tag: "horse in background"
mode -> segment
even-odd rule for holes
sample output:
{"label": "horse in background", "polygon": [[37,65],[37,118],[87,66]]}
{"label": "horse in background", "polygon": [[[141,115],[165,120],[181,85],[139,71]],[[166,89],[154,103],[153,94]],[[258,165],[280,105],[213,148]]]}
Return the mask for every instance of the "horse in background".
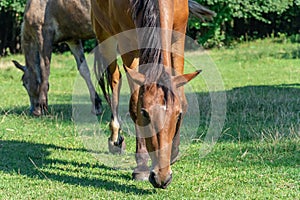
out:
{"label": "horse in background", "polygon": [[[204,16],[211,17],[215,14],[190,0],[178,0],[174,1],[156,0],[91,0],[92,9],[91,14],[93,27],[99,43],[99,51],[101,55],[102,63],[107,63],[107,80],[112,92],[110,103],[112,114],[112,119],[110,123],[111,135],[108,141],[109,151],[113,153],[121,153],[125,147],[124,137],[120,135],[120,121],[118,117],[118,108],[121,83],[121,75],[117,61],[117,52],[120,52],[130,87],[131,95],[129,106],[130,115],[135,124],[136,136],[136,161],[137,165],[132,174],[135,180],[149,180],[155,188],[165,188],[171,183],[172,177],[171,164],[177,160],[179,151],[180,131],[180,126],[187,108],[187,101],[182,86],[198,75],[200,71],[184,75],[184,50],[185,36],[190,6],[190,12]],[[147,166],[150,157],[152,162],[151,169]]]}
{"label": "horse in background", "polygon": [[[18,69],[22,70],[23,74],[22,79],[23,84],[30,98],[30,110],[33,115],[39,116],[48,111],[48,97],[51,54],[53,49],[53,45],[65,41],[68,45],[76,61],[77,67],[81,75],[85,80],[89,91],[92,104],[92,112],[96,114],[101,114],[102,110],[101,100],[95,89],[91,80],[89,70],[85,62],[85,58],[81,40],[84,39],[90,39],[95,37],[91,24],[90,11],[90,0],[69,0],[67,4],[60,0],[56,1],[46,0],[28,0],[24,14],[24,20],[22,24],[21,38],[22,50],[25,56],[25,66],[16,61],[12,61]],[[189,8],[192,14],[201,19],[204,17],[210,18],[214,13],[195,2],[189,0]],[[105,90],[104,81],[102,76],[98,74],[97,78],[106,100],[110,103],[109,97]]]}
{"label": "horse in background", "polygon": [[[93,32],[90,15],[91,7],[89,0],[69,0],[66,5],[63,0],[52,1],[48,0],[28,0],[25,10],[24,21],[22,25],[22,36],[21,40],[23,52],[25,56],[25,66],[13,60],[17,68],[24,72],[22,80],[30,98],[31,110],[32,114],[39,116],[48,110],[48,96],[51,55],[54,43],[67,42],[76,60],[78,70],[85,80],[89,90],[94,112],[97,114],[101,114],[101,101],[91,81],[89,70],[85,62],[81,39],[95,38],[94,30],[97,34],[97,38],[100,42],[109,37],[124,30],[134,29],[138,27],[145,27],[144,20],[140,21],[143,11],[147,11],[144,16],[148,14],[160,21],[154,20],[154,27],[171,29],[175,28],[184,35],[187,21],[188,10],[199,18],[206,17],[210,18],[214,13],[191,0],[183,0],[164,2],[160,0],[130,1],[105,0],[96,2],[92,0],[96,12],[92,12]],[[177,37],[172,39],[172,46],[179,49],[179,56],[169,54],[165,47],[170,45],[170,38],[165,33],[165,42],[161,42],[162,46],[156,48],[164,50],[151,52],[159,55],[151,58],[159,60],[153,64],[155,71],[143,70],[137,72],[133,70],[139,65],[150,63],[155,60],[147,60],[147,53],[141,57],[143,51],[134,51],[122,55],[122,48],[131,42],[137,45],[137,41],[142,42],[142,35],[137,35],[138,40],[125,43],[118,43],[124,64],[128,74],[133,94],[130,103],[131,116],[135,123],[137,132],[136,157],[137,166],[133,173],[133,179],[140,180],[148,179],[156,187],[166,188],[171,181],[172,175],[169,164],[176,161],[179,142],[179,129],[186,107],[182,86],[188,81],[195,77],[199,72],[183,75],[183,57],[184,37]],[[123,137],[119,134],[120,126],[117,113],[121,74],[115,61],[108,67],[109,83],[112,90],[112,98],[108,101],[112,109],[112,119],[110,126],[112,133],[108,142],[111,153],[120,152],[125,145]],[[158,136],[153,135],[152,140],[142,136],[146,132],[139,125],[145,124],[159,116],[161,112],[168,115],[169,127],[163,127],[169,138],[155,146],[155,140],[159,139],[162,132],[159,132]],[[106,51],[111,50],[108,56],[102,48],[101,56],[105,58],[116,55],[117,43],[108,44]],[[120,21],[127,22],[124,29],[120,27],[114,31],[106,31],[113,21],[117,25]],[[155,99],[150,105],[146,104],[145,99],[153,100],[152,89],[159,98]],[[147,164],[149,157],[149,152],[152,162],[152,168],[150,172]],[[105,28],[98,23],[102,20],[109,22]],[[170,16],[171,21],[161,18],[160,12],[165,16]],[[159,105],[160,110],[152,109],[151,105]],[[160,86],[159,81],[165,79],[169,80]],[[148,1],[153,8],[144,8]],[[165,143],[167,147],[164,151],[159,151]],[[101,19],[95,17],[94,13],[102,15]],[[173,70],[168,70],[161,66],[173,67]],[[171,3],[175,3],[174,10],[170,9]],[[113,4],[114,11],[107,8]],[[155,120],[153,120],[154,126],[159,126]],[[120,20],[112,19],[108,16],[113,16]],[[174,18],[179,13],[181,17]],[[168,143],[172,146],[170,151]],[[144,74],[152,74],[150,77]],[[114,12],[108,14],[109,10]],[[142,99],[141,96],[148,96]],[[176,76],[174,71],[178,72]]]}
{"label": "horse in background", "polygon": [[101,100],[95,89],[90,76],[90,72],[86,63],[81,39],[90,39],[95,37],[91,24],[90,13],[90,0],[69,0],[67,3],[62,0],[53,1],[49,0],[28,0],[24,14],[24,20],[22,24],[21,37],[21,43],[23,52],[25,56],[25,67],[16,61],[13,61],[16,67],[24,72],[22,77],[23,85],[27,91],[30,99],[30,110],[33,115],[39,116],[48,111],[48,99],[49,81],[51,57],[53,45],[62,42],[66,42],[70,49],[76,61],[77,68],[84,79],[88,87],[92,104],[92,112],[98,115],[102,112],[102,107]]}

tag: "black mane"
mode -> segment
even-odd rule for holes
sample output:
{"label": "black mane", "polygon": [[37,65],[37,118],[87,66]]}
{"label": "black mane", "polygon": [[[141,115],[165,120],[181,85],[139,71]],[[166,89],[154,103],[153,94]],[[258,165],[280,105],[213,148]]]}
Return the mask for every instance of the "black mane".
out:
{"label": "black mane", "polygon": [[132,6],[132,16],[136,26],[138,28],[137,31],[139,46],[139,65],[144,66],[139,69],[141,73],[145,74],[146,78],[146,83],[157,82],[164,70],[164,66],[162,64],[162,48],[160,32],[160,18],[159,5],[158,0],[131,0]]}

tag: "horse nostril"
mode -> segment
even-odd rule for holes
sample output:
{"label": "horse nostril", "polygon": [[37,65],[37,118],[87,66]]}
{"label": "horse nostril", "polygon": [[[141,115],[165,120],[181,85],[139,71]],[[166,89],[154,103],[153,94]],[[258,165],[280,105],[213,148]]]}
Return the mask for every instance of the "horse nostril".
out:
{"label": "horse nostril", "polygon": [[169,176],[162,185],[162,188],[165,189],[166,189],[168,185],[172,182],[172,174],[169,175]]}
{"label": "horse nostril", "polygon": [[33,115],[38,117],[41,116],[42,112],[40,107],[38,105],[40,104],[37,104],[37,106],[32,107],[31,114],[33,114]]}
{"label": "horse nostril", "polygon": [[172,174],[169,175],[164,182],[161,181],[159,177],[155,174],[156,173],[152,171],[149,176],[149,180],[152,185],[156,188],[159,188],[166,189],[169,184],[171,183],[172,179]]}
{"label": "horse nostril", "polygon": [[150,182],[153,186],[153,187],[157,188],[161,187],[161,184],[159,182],[158,177],[152,170],[149,176],[149,180]]}

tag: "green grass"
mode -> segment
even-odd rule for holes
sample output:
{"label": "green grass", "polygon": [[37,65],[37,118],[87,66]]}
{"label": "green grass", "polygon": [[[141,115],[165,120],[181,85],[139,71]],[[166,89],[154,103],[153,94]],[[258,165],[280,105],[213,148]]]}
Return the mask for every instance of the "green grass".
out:
{"label": "green grass", "polygon": [[[79,133],[72,115],[72,98],[73,86],[78,74],[75,66],[75,62],[70,54],[54,55],[51,70],[49,98],[50,114],[39,118],[28,115],[29,100],[20,80],[22,73],[13,67],[10,60],[15,59],[24,62],[23,55],[0,58],[0,172],[0,199],[169,199],[300,199],[300,79],[299,44],[287,43],[277,43],[271,40],[261,40],[242,44],[233,49],[212,50],[207,52],[211,59],[198,52],[190,52],[186,54],[187,71],[193,71],[191,63],[197,63],[200,57],[204,59],[197,68],[203,68],[203,75],[192,81],[187,91],[187,95],[195,93],[197,102],[189,107],[191,111],[199,106],[199,112],[192,113],[185,121],[183,133],[196,124],[196,138],[182,154],[181,160],[172,166],[173,182],[166,190],[154,189],[149,182],[138,182],[131,180],[132,169],[117,169],[105,163],[103,159],[94,156],[99,151],[86,146]],[[227,99],[225,124],[218,141],[210,153],[203,157],[201,151],[210,120],[211,105],[210,96],[223,91],[217,90],[209,92],[205,73],[207,73],[214,62],[222,78]],[[124,130],[128,151],[134,151],[133,129]],[[106,111],[99,126],[104,133],[108,134],[109,112],[105,104]],[[126,110],[127,106],[125,90],[121,108]],[[191,122],[192,118],[199,119],[199,124]]]}

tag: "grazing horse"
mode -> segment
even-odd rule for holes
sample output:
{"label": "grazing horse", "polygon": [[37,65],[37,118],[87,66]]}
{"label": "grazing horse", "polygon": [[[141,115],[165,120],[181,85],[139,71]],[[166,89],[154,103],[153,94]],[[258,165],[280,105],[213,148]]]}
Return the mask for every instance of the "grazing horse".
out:
{"label": "grazing horse", "polygon": [[[178,155],[179,135],[180,126],[187,108],[187,103],[183,88],[183,85],[198,75],[200,71],[184,75],[184,47],[185,35],[189,11],[189,4],[187,0],[91,0],[92,7],[91,12],[92,24],[98,40],[102,62],[107,64],[108,82],[112,91],[112,97],[110,101],[112,112],[112,119],[110,123],[111,135],[107,142],[111,153],[121,153],[125,145],[124,139],[120,134],[120,125],[118,117],[118,105],[121,82],[121,75],[117,61],[117,51],[120,52],[131,90],[131,96],[129,105],[130,115],[135,124],[136,134],[136,160],[137,166],[133,172],[133,179],[142,180],[148,179],[155,188],[166,188],[172,180],[172,173],[170,165],[176,161]],[[209,16],[214,15],[211,11],[204,9],[198,4],[193,2],[191,11]],[[151,169],[148,168],[148,161],[150,155],[152,163]]]}
{"label": "grazing horse", "polygon": [[16,67],[22,70],[24,74],[22,78],[23,84],[27,91],[30,98],[31,111],[34,115],[39,116],[48,109],[48,95],[51,55],[53,45],[62,42],[66,42],[74,56],[76,61],[78,70],[85,81],[89,90],[90,96],[93,106],[92,111],[96,114],[100,114],[102,108],[100,99],[92,83],[89,70],[86,63],[83,49],[81,39],[90,39],[95,37],[91,24],[90,13],[90,0],[70,0],[66,2],[63,0],[28,0],[24,14],[24,21],[22,25],[21,41],[23,53],[25,54],[25,66],[21,65],[17,61],[13,61]]}

